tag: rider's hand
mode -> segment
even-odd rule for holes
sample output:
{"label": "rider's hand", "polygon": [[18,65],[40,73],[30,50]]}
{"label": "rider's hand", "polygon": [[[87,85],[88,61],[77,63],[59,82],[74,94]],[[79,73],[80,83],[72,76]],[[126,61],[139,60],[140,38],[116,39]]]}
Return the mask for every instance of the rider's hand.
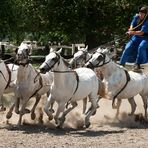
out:
{"label": "rider's hand", "polygon": [[126,34],[127,36],[131,36],[130,31],[127,31]]}

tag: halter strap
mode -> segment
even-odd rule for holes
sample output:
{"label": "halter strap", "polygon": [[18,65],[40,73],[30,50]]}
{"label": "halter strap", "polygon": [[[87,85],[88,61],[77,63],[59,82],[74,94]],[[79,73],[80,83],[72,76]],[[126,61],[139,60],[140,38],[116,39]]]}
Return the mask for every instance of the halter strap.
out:
{"label": "halter strap", "polygon": [[93,68],[101,67],[102,66],[107,64],[112,60],[110,59],[107,61],[105,61],[106,55],[100,52],[99,52],[103,57],[103,62],[100,66],[98,62],[98,64],[94,66],[92,63],[92,62],[89,61],[89,62]]}
{"label": "halter strap", "polygon": [[78,88],[79,82],[79,77],[76,71],[52,71],[50,72],[59,73],[74,73],[76,75],[77,85],[75,90],[73,94],[74,95]]}
{"label": "halter strap", "polygon": [[11,72],[7,64],[5,63],[6,68],[9,76],[7,84],[5,88],[6,89],[7,89],[11,81]]}
{"label": "halter strap", "polygon": [[[30,97],[30,98],[34,96],[43,86],[43,81],[41,76],[40,74],[39,81],[40,86]],[[36,68],[35,71],[37,72]],[[37,75],[38,75],[38,74],[37,73]],[[35,76],[35,78],[36,78],[36,77]]]}
{"label": "halter strap", "polygon": [[127,70],[124,70],[124,71],[126,75],[126,80],[127,80],[125,84],[121,89],[122,90],[118,90],[120,91],[113,97],[112,103],[112,107],[114,105],[115,99],[124,89],[127,85],[128,83],[131,79],[129,74]]}

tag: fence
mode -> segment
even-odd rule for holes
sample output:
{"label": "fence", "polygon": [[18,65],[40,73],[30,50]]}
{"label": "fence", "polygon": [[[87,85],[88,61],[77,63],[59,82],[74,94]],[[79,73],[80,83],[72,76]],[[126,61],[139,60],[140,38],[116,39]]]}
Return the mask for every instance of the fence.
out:
{"label": "fence", "polygon": [[[40,57],[42,58],[49,53],[51,48],[55,50],[57,50],[61,48],[65,49],[64,50],[64,53],[63,53],[65,57],[65,58],[69,58],[68,57],[73,55],[75,53],[76,49],[78,46],[81,47],[85,47],[85,44],[81,43],[83,44],[72,44],[68,46],[69,45],[48,45],[48,49],[46,48],[44,47],[46,46],[41,46],[33,45],[32,54],[32,58],[40,58]],[[8,43],[9,42],[0,42],[0,55],[1,59],[7,59],[13,56],[14,56],[15,52],[14,52],[15,50],[18,46],[13,45]],[[29,43],[32,44],[32,42]],[[9,48],[9,53],[8,51]],[[35,53],[37,54],[34,54]]]}

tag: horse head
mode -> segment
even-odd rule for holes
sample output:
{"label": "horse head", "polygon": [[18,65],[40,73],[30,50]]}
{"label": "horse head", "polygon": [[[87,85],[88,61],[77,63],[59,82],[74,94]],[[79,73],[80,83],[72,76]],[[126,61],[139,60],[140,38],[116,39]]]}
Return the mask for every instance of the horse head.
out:
{"label": "horse head", "polygon": [[41,65],[39,68],[41,73],[45,73],[49,71],[55,67],[59,65],[61,56],[60,55],[60,54],[62,50],[61,48],[60,50],[55,52],[55,51],[50,52],[45,58],[45,60]]}
{"label": "horse head", "polygon": [[70,64],[72,68],[76,68],[79,64],[80,65],[82,66],[83,64],[83,62],[84,64],[87,59],[88,47],[87,45],[85,48],[80,48],[78,45],[78,51],[75,53],[73,58],[71,59]]}
{"label": "horse head", "polygon": [[23,65],[28,64],[30,56],[30,53],[32,49],[32,46],[29,44],[22,42],[18,48],[16,50],[16,59],[18,63]]}
{"label": "horse head", "polygon": [[100,67],[110,62],[111,59],[110,58],[108,54],[107,55],[108,51],[109,50],[105,49],[98,48],[97,51],[92,54],[92,56],[85,65],[85,67],[87,67],[93,69],[99,67]]}

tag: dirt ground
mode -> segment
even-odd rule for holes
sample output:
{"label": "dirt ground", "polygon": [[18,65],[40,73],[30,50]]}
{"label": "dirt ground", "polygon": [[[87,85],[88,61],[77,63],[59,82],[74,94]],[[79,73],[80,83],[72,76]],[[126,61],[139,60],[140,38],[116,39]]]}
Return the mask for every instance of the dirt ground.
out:
{"label": "dirt ground", "polygon": [[[38,121],[32,121],[29,114],[24,116],[23,119],[24,125],[17,127],[15,126],[19,117],[14,113],[11,119],[7,121],[5,116],[7,111],[0,113],[0,148],[27,148],[25,147],[32,148],[78,148],[76,147],[83,148],[99,148],[132,148],[130,147],[139,148],[148,148],[148,140],[147,133],[148,123],[140,123],[139,121],[135,122],[135,117],[129,117],[128,114],[130,111],[130,105],[126,99],[122,101],[120,115],[119,120],[114,119],[116,111],[112,109],[111,105],[111,101],[103,99],[99,102],[100,107],[97,111],[96,115],[91,118],[91,126],[87,129],[83,129],[79,127],[83,124],[84,117],[82,114],[82,102],[79,102],[78,107],[73,110],[67,117],[63,129],[57,129],[55,126],[54,121],[49,122],[45,113],[43,116],[44,123],[42,124],[38,123]],[[144,113],[142,102],[140,97],[137,95],[135,99],[137,104],[137,108],[136,113]],[[36,112],[38,114],[40,108],[38,108]],[[11,97],[7,95],[7,99]],[[39,118],[39,115],[36,117]]]}

